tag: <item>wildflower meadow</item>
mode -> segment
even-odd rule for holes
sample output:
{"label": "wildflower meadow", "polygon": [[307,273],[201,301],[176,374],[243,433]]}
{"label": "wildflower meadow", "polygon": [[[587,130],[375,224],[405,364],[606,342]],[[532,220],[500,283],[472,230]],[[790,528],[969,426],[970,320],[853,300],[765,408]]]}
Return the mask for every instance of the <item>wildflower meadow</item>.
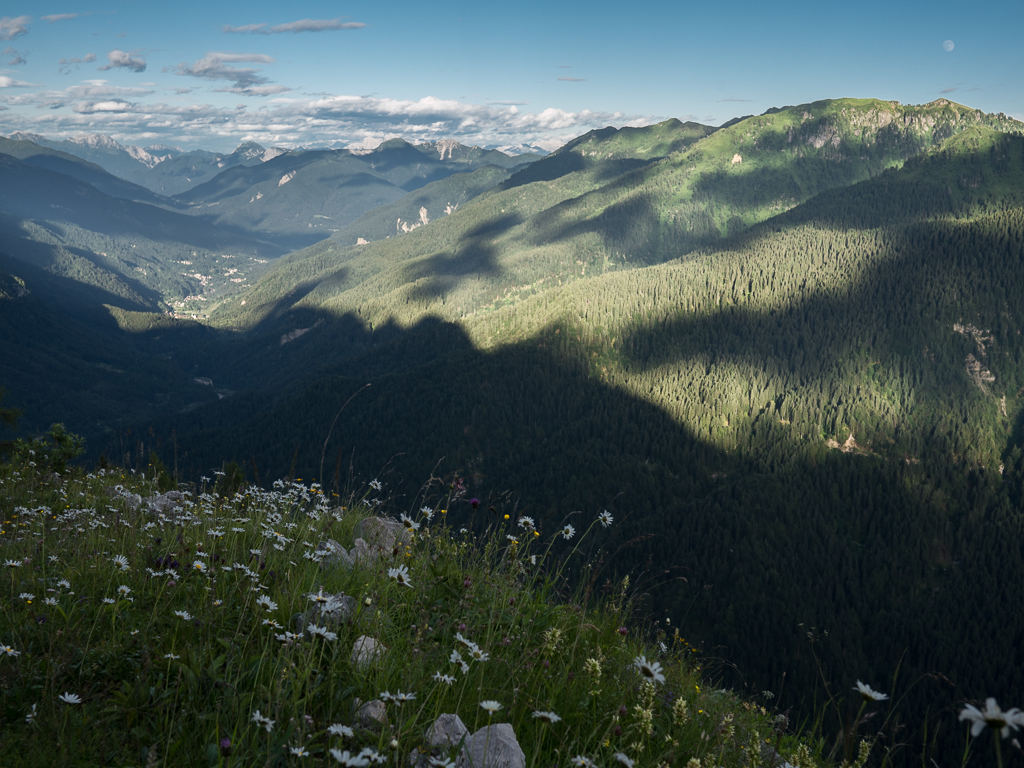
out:
{"label": "wildflower meadow", "polygon": [[[404,509],[377,480],[343,498],[300,480],[277,481],[271,489],[228,485],[222,476],[174,489],[156,475],[111,468],[89,472],[22,452],[0,467],[0,578],[0,762],[6,766],[472,766],[501,736],[514,742],[520,760],[493,764],[541,766],[733,766],[816,765],[827,758],[823,745],[795,737],[784,716],[707,684],[699,657],[674,629],[644,621],[628,582],[595,572],[598,555],[615,534],[615,521],[606,510],[541,521],[466,499],[461,482],[432,482]],[[996,717],[992,708],[968,713],[978,732]],[[872,740],[860,742],[858,767],[872,757]],[[1019,713],[999,711],[1007,730],[1016,730]],[[434,737],[453,722],[463,729],[447,741]],[[863,685],[865,706],[885,697]]]}

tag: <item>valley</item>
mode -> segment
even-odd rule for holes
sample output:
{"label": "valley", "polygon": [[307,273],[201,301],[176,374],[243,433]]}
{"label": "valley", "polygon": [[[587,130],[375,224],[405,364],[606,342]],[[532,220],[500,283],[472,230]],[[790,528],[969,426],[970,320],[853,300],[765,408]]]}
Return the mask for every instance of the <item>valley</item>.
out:
{"label": "valley", "polygon": [[[1007,608],[1024,576],[1024,317],[1024,123],[940,99],[920,107],[873,99],[836,99],[776,109],[716,127],[678,120],[586,133],[545,156],[514,156],[455,144],[384,142],[374,150],[270,151],[247,145],[232,155],[174,153],[141,171],[105,143],[104,155],[25,135],[0,142],[0,379],[7,405],[22,409],[22,433],[40,433],[56,420],[86,437],[89,460],[166,468],[188,482],[227,465],[261,486],[281,477],[312,478],[335,493],[379,477],[397,504],[412,503],[430,477],[460,478],[485,505],[555,525],[568,513],[610,511],[618,522],[616,548],[590,554],[617,578],[629,574],[652,619],[682,627],[716,681],[749,694],[775,690],[782,706],[806,714],[822,681],[923,679],[906,701],[916,717],[982,691],[1007,700],[1024,687],[1024,621]],[[183,158],[205,171],[171,187],[151,172]]]}

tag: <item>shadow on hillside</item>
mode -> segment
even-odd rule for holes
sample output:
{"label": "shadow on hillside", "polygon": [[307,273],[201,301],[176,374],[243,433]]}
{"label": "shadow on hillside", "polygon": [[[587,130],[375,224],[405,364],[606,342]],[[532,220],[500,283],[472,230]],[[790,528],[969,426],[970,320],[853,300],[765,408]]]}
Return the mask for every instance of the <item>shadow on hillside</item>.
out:
{"label": "shadow on hillside", "polygon": [[414,301],[429,301],[441,298],[456,288],[461,282],[470,277],[478,279],[496,278],[501,274],[493,239],[509,229],[522,223],[523,219],[519,213],[509,213],[481,223],[464,234],[455,252],[447,251],[416,260],[402,268],[402,276],[408,286],[407,297]]}

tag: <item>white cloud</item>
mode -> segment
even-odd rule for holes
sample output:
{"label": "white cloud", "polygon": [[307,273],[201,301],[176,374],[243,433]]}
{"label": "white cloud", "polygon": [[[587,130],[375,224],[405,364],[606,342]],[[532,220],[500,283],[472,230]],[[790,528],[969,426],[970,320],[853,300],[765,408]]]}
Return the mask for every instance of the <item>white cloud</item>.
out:
{"label": "white cloud", "polygon": [[110,100],[94,102],[79,102],[73,105],[73,111],[77,113],[84,114],[119,112],[128,112],[134,105],[126,101],[118,99]]}
{"label": "white cloud", "polygon": [[115,48],[107,53],[108,64],[96,69],[103,71],[119,68],[124,68],[129,69],[135,72],[141,72],[145,71],[147,66],[146,62],[143,58],[134,56],[127,52]]}
{"label": "white cloud", "polygon": [[58,71],[63,74],[68,74],[73,66],[76,70],[80,64],[91,63],[96,60],[96,55],[93,53],[89,53],[82,57],[75,57],[67,59],[61,59],[58,63]]}
{"label": "white cloud", "polygon": [[274,34],[329,31],[357,29],[364,28],[366,24],[359,22],[344,22],[339,18],[329,20],[323,20],[305,19],[272,26],[265,23],[251,24],[235,27],[226,24],[221,31],[226,33],[243,34],[260,34],[265,35]]}
{"label": "white cloud", "polygon": [[0,56],[9,56],[12,58],[7,62],[7,66],[17,66],[26,64],[27,62],[23,55],[17,50],[12,47],[6,47],[0,54]]}
{"label": "white cloud", "polygon": [[62,14],[55,14],[43,16],[40,18],[49,23],[53,23],[58,21],[69,20],[82,15],[78,13],[66,13]]}
{"label": "white cloud", "polygon": [[[646,125],[658,119],[654,116],[628,115],[619,112],[571,111],[554,108],[533,112],[509,109],[511,105],[493,106],[427,97],[415,101],[351,95],[335,95],[318,98],[276,97],[257,110],[247,110],[244,105],[221,107],[208,104],[148,103],[144,97],[152,93],[138,88],[120,88],[103,81],[90,81],[68,89],[21,95],[0,95],[0,102],[17,107],[36,107],[35,114],[21,110],[20,121],[7,112],[4,123],[13,129],[48,134],[70,135],[82,131],[107,133],[126,144],[144,141],[222,150],[251,139],[267,146],[298,147],[371,148],[390,138],[401,138],[414,143],[450,138],[465,144],[486,147],[538,146],[550,151],[584,132],[607,126]],[[255,55],[235,54],[235,61],[255,61]],[[249,84],[247,94],[253,89],[278,87]]]}
{"label": "white cloud", "polygon": [[579,78],[564,76],[562,76],[557,78],[558,81],[571,82],[583,82],[587,79],[583,78]]}
{"label": "white cloud", "polygon": [[0,75],[0,88],[25,87],[38,87],[37,84],[16,80],[7,76]]}
{"label": "white cloud", "polygon": [[11,40],[28,32],[28,25],[31,21],[31,17],[25,15],[16,17],[4,17],[0,18],[0,40]]}
{"label": "white cloud", "polygon": [[262,54],[210,52],[192,65],[181,63],[175,69],[177,74],[213,80],[223,80],[233,82],[233,87],[219,89],[223,91],[248,95],[269,95],[292,90],[284,86],[269,85],[270,79],[257,73],[261,70],[253,68],[243,68],[228,66],[233,63],[253,63],[270,64],[275,63],[275,58]]}

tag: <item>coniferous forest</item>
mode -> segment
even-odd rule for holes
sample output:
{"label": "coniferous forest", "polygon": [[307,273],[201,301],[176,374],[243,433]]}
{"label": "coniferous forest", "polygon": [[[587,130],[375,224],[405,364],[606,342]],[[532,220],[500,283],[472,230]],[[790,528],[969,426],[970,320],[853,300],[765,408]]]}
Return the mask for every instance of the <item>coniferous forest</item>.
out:
{"label": "coniferous forest", "polygon": [[[88,460],[151,468],[191,481],[219,469],[265,486],[278,477],[313,479],[335,493],[378,478],[397,505],[417,509],[419,489],[431,478],[462,479],[481,507],[451,510],[464,524],[478,525],[489,514],[529,515],[548,530],[607,509],[617,520],[615,543],[589,555],[601,569],[596,591],[627,575],[651,620],[679,629],[716,683],[755,696],[770,690],[775,705],[799,722],[859,678],[887,688],[899,702],[893,734],[908,759],[918,759],[925,741],[940,755],[963,741],[952,714],[966,698],[1014,699],[1024,685],[1024,443],[1024,125],[942,100],[919,108],[872,100],[838,100],[776,110],[717,128],[677,122],[589,134],[532,163],[447,177],[418,187],[415,206],[460,195],[458,206],[404,232],[393,232],[398,202],[363,214],[325,240],[254,267],[245,284],[210,284],[204,314],[186,319],[171,303],[204,287],[135,281],[129,268],[96,259],[88,233],[12,212],[0,257],[0,380],[29,433],[58,420],[87,438]],[[229,245],[211,241],[206,253],[213,264]]]}

